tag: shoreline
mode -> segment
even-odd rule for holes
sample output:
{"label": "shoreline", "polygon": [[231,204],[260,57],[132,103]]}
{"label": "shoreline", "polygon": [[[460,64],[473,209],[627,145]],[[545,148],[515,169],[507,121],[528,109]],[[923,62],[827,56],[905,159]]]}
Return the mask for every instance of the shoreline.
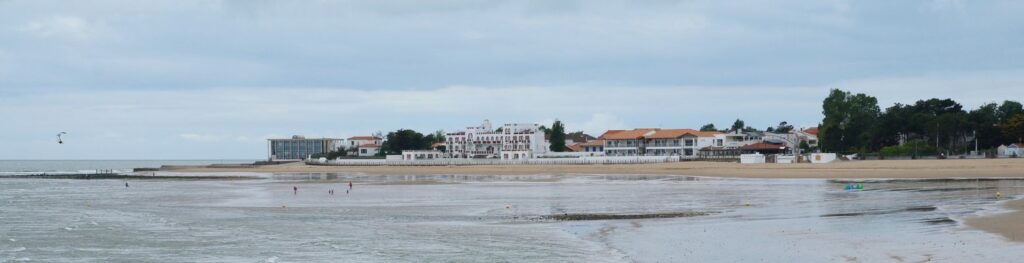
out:
{"label": "shoreline", "polygon": [[297,163],[248,167],[181,167],[160,170],[166,172],[191,173],[211,173],[234,172],[257,173],[359,173],[376,174],[445,175],[514,175],[537,174],[644,175],[668,175],[747,178],[804,179],[929,179],[952,178],[1024,178],[1024,159],[948,159],[946,160],[880,160],[835,162],[826,164],[746,164],[702,161],[646,164],[582,165],[486,165],[464,166],[328,166]]}
{"label": "shoreline", "polygon": [[1012,242],[1024,243],[1024,199],[1009,200],[1001,206],[1009,210],[1008,212],[990,215],[972,217],[964,220],[965,225],[977,229],[990,233],[999,235]]}

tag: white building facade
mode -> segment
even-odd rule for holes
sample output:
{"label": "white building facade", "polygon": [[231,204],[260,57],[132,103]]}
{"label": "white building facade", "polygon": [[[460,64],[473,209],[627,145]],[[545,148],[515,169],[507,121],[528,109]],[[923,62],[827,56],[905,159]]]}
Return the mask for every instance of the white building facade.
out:
{"label": "white building facade", "polygon": [[704,132],[691,129],[636,129],[621,131],[610,131],[602,136],[604,140],[604,151],[606,156],[679,156],[683,158],[696,158],[701,148],[710,146],[716,142],[715,138],[721,133],[715,132]]}
{"label": "white building facade", "polygon": [[523,123],[513,124],[506,124],[495,130],[486,119],[480,126],[467,127],[465,130],[446,134],[445,146],[448,151],[447,155],[452,158],[490,158],[513,159],[529,159],[536,155],[548,152],[549,144],[546,140],[543,131],[539,130],[540,125]]}

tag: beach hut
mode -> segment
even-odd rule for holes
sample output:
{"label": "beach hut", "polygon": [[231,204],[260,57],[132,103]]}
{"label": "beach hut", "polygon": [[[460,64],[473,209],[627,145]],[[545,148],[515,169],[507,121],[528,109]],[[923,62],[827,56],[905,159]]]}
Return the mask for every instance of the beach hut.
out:
{"label": "beach hut", "polygon": [[1010,144],[1008,145],[1002,145],[997,148],[997,150],[999,157],[1024,157],[1024,148],[1022,148],[1020,144]]}

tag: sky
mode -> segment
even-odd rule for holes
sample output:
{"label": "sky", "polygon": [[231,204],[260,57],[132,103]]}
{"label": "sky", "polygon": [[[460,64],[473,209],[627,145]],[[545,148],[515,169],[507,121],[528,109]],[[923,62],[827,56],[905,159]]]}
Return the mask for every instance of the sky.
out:
{"label": "sky", "polygon": [[[454,131],[488,119],[493,123],[550,123],[558,118],[568,129],[598,135],[606,130],[643,127],[696,128],[708,123],[727,128],[736,118],[761,129],[786,121],[799,127],[816,126],[821,120],[821,102],[833,87],[878,97],[881,108],[928,98],[952,98],[970,109],[987,102],[1024,99],[1024,12],[1024,1],[889,0],[661,1],[542,0],[532,1],[277,1],[255,0],[191,1],[34,1],[0,0],[0,159],[266,159],[266,138],[295,135],[344,138],[405,128],[423,132]],[[57,132],[67,132],[64,145],[55,143]]]}

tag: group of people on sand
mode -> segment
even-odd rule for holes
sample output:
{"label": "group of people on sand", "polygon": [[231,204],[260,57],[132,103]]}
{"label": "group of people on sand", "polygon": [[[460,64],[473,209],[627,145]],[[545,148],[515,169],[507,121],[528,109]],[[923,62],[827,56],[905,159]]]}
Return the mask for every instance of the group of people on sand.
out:
{"label": "group of people on sand", "polygon": [[[346,189],[346,194],[349,194],[353,187],[353,184],[350,180],[348,183],[348,189]],[[298,189],[298,187],[297,186],[293,186],[293,195],[297,195]],[[332,188],[328,190],[328,194],[333,196],[334,194],[334,189]]]}

